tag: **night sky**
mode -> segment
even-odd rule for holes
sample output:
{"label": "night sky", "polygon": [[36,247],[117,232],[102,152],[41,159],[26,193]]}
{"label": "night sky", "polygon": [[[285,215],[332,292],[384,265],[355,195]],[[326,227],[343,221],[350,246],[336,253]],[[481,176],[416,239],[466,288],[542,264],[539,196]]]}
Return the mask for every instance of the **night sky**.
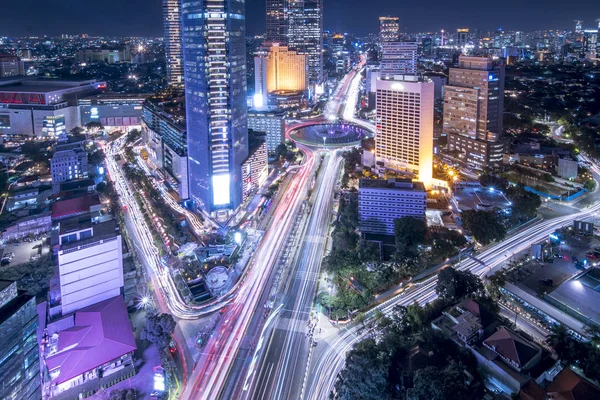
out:
{"label": "night sky", "polygon": [[[452,30],[461,26],[491,30],[501,27],[507,30],[523,30],[574,28],[573,19],[584,18],[584,29],[596,26],[595,18],[600,18],[600,6],[598,0],[580,0],[573,2],[562,0],[512,0],[496,1],[464,0],[451,2],[447,0],[411,1],[395,0],[324,0],[325,17],[324,28],[334,31],[345,31],[360,35],[377,31],[377,17],[381,15],[399,15],[403,30],[410,32],[437,31],[442,28]],[[57,35],[63,33],[87,33],[92,35],[139,36],[162,36],[161,0],[1,0],[0,13],[0,36],[46,35]],[[247,0],[247,34],[258,34],[264,32],[264,0]]]}

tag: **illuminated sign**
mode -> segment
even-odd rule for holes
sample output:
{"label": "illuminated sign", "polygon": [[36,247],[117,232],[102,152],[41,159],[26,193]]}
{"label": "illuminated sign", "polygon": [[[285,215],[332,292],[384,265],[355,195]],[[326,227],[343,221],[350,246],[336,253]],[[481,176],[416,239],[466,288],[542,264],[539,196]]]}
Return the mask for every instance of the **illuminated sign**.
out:
{"label": "illuminated sign", "polygon": [[91,117],[92,119],[96,119],[99,118],[99,111],[97,107],[92,107],[91,110]]}
{"label": "illuminated sign", "polygon": [[403,90],[404,88],[404,86],[400,83],[396,83],[392,84],[391,88],[394,90]]}
{"label": "illuminated sign", "polygon": [[219,175],[213,175],[212,180],[213,202],[214,206],[224,205],[228,205],[231,203],[230,192],[230,178],[229,174],[221,174]]}

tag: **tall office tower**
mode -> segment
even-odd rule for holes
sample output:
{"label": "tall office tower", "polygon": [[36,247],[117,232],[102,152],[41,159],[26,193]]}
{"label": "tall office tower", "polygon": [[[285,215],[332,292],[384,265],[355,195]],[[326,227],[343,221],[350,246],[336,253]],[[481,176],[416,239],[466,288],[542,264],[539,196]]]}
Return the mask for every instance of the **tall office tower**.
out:
{"label": "tall office tower", "polygon": [[1,379],[0,386],[0,399],[38,400],[42,398],[40,387],[39,347],[37,341],[38,316],[36,310],[36,303],[35,296],[31,296],[17,290],[17,283],[12,281],[0,280],[0,375]]}
{"label": "tall office tower", "polygon": [[399,17],[379,17],[379,23],[380,27],[379,34],[380,42],[396,42],[400,40],[400,34]]}
{"label": "tall office tower", "polygon": [[417,71],[418,45],[416,42],[382,42],[382,56],[380,65],[382,78],[391,78],[400,75],[416,75]]}
{"label": "tall office tower", "polygon": [[167,80],[169,85],[174,86],[183,86],[183,60],[182,37],[181,4],[181,0],[163,0],[163,18],[165,34],[165,44],[166,66]]}
{"label": "tall office tower", "polygon": [[279,45],[278,43],[272,43],[260,49],[255,58],[255,89],[254,104],[257,109],[266,109],[268,104],[268,94],[275,92],[301,92],[306,90],[308,86],[307,60],[307,56],[291,50],[286,46]]}
{"label": "tall office tower", "polygon": [[245,24],[245,0],[182,0],[184,65],[189,177],[189,194],[197,210],[220,214],[237,209],[242,201],[241,165],[248,155]]}
{"label": "tall office tower", "polygon": [[468,39],[469,29],[467,28],[461,28],[457,29],[457,42],[456,42],[458,46],[463,47],[468,43]]}
{"label": "tall office tower", "polygon": [[276,43],[286,44],[288,39],[287,34],[287,6],[288,0],[266,0],[266,41]]}
{"label": "tall office tower", "polygon": [[288,42],[289,48],[298,52],[298,53],[308,55],[308,64],[309,84],[314,87],[322,82],[323,70],[323,19],[322,0],[289,0],[288,7]]}
{"label": "tall office tower", "polygon": [[581,20],[575,20],[576,24],[575,31],[577,33],[581,33],[583,32],[582,25],[583,21]]}
{"label": "tall office tower", "polygon": [[419,180],[423,182],[426,187],[430,187],[432,176],[434,113],[434,96],[435,90],[433,82],[418,81],[415,75],[412,80],[385,80],[381,79],[377,81],[376,106],[376,122],[377,134],[375,140],[375,155],[378,162],[383,162],[386,168],[401,171],[407,171],[418,174]]}
{"label": "tall office tower", "polygon": [[443,129],[448,137],[448,150],[458,150],[467,163],[479,168],[502,161],[504,148],[502,140],[504,87],[504,65],[486,57],[475,57],[459,56],[459,68],[449,68],[449,80],[444,90],[444,114]]}

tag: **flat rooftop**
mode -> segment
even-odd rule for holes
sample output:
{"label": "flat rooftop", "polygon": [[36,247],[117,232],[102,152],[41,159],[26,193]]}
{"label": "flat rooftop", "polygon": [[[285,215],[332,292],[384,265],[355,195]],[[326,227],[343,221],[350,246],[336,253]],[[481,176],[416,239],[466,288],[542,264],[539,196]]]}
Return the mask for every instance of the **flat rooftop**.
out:
{"label": "flat rooftop", "polygon": [[600,304],[600,269],[594,268],[572,279],[568,280],[560,285],[547,296],[557,302],[580,319],[585,320],[590,320],[595,324],[600,325],[600,310],[597,305]]}
{"label": "flat rooftop", "polygon": [[359,188],[375,188],[379,189],[402,190],[410,190],[422,192],[426,192],[424,187],[423,182],[413,181],[409,179],[393,178],[385,180],[386,179],[370,179],[364,178],[359,180]]}
{"label": "flat rooftop", "polygon": [[88,244],[97,242],[101,240],[108,239],[116,236],[120,234],[117,224],[115,220],[111,220],[96,224],[90,224],[90,226],[93,226],[93,235],[92,237],[77,241],[60,245],[60,250],[66,250],[80,246]]}
{"label": "flat rooftop", "polygon": [[99,82],[95,79],[77,80],[64,80],[52,79],[30,78],[25,77],[17,81],[15,79],[0,81],[0,92],[25,92],[46,93],[79,87],[83,87]]}

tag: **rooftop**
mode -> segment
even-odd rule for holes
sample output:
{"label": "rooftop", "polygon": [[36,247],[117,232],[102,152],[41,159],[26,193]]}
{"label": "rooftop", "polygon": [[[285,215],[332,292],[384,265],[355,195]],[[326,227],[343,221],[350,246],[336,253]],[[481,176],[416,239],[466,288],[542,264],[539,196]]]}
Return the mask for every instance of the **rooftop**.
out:
{"label": "rooftop", "polygon": [[51,382],[55,384],[63,383],[82,374],[136,350],[136,346],[125,303],[121,295],[82,309],[75,313],[74,325],[57,333],[56,341],[49,345],[51,354],[46,356],[46,365],[51,373],[58,372]]}
{"label": "rooftop", "polygon": [[483,344],[505,358],[514,362],[518,368],[522,368],[528,364],[541,350],[515,333],[503,327],[502,327],[483,342]]}
{"label": "rooftop", "polygon": [[66,217],[66,216],[89,212],[91,207],[98,205],[100,205],[100,200],[97,194],[88,195],[55,202],[52,206],[52,218],[55,219]]}
{"label": "rooftop", "polygon": [[550,383],[546,389],[546,391],[551,399],[562,400],[594,400],[600,398],[600,390],[595,386],[568,368],[565,368],[557,375],[553,382]]}
{"label": "rooftop", "polygon": [[391,178],[386,180],[382,179],[372,179],[362,178],[359,182],[359,188],[370,188],[389,189],[396,190],[394,189],[410,190],[424,192],[426,191],[422,182],[412,181],[409,179],[395,178]]}
{"label": "rooftop", "polygon": [[20,79],[0,80],[0,92],[24,92],[47,93],[78,87],[82,87],[98,83],[98,81],[94,79],[74,80],[45,79],[37,77],[33,78],[29,77],[20,77]]}
{"label": "rooftop", "polygon": [[[105,222],[102,222],[98,224],[92,224],[90,220],[89,225],[94,228],[94,236],[74,242],[65,243],[60,245],[60,251],[68,250],[76,247],[83,246],[87,244],[98,242],[101,240],[107,239],[115,237],[119,234],[119,227],[114,219],[112,219]],[[80,227],[73,230],[83,229],[85,227],[80,225]],[[61,223],[61,234],[62,232],[62,221]],[[72,219],[79,218],[76,217]],[[74,227],[76,225],[71,225]]]}

